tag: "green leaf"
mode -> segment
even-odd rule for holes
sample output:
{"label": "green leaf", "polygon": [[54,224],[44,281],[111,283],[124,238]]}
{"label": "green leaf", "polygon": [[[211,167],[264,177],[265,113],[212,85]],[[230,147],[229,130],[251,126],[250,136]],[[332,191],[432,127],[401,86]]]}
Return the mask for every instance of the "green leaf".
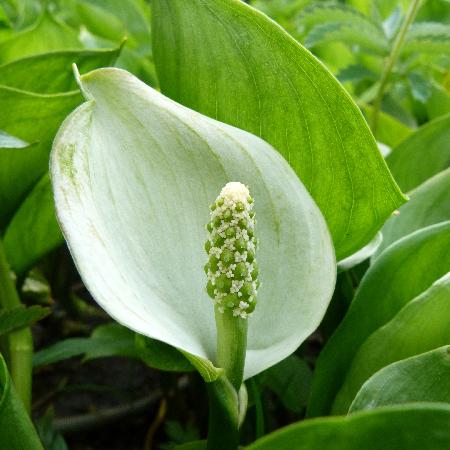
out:
{"label": "green leaf", "polygon": [[6,229],[4,237],[4,244],[5,250],[11,269],[18,274],[24,274],[26,270],[30,268],[46,254],[63,243],[64,241],[56,219],[53,198],[53,194],[48,174],[46,174],[36,185],[18,209]]}
{"label": "green leaf", "polygon": [[207,448],[207,441],[203,440],[201,441],[197,441],[191,442],[177,446],[176,446],[174,450],[206,450]]}
{"label": "green leaf", "polygon": [[431,120],[443,115],[450,114],[450,94],[442,87],[436,83],[432,83],[432,90],[431,95],[427,102],[426,107],[427,112],[428,116]]}
{"label": "green leaf", "polygon": [[450,433],[448,425],[450,420],[450,405],[420,403],[419,404],[391,407],[356,413],[348,416],[332,418],[324,418],[303,421],[281,429],[258,440],[246,448],[246,450],[340,450],[425,450],[442,450],[450,446]]}
{"label": "green leaf", "polygon": [[420,128],[406,139],[399,144],[386,159],[386,161],[396,180],[404,191],[408,192],[434,175],[450,166],[450,147],[447,142],[450,142],[450,114],[427,123]]}
{"label": "green leaf", "polygon": [[6,224],[14,210],[23,199],[25,195],[47,170],[48,166],[48,157],[52,141],[56,131],[67,114],[81,102],[81,96],[79,92],[72,92],[61,94],[37,94],[6,87],[0,85],[0,129],[26,142],[35,143],[24,148],[0,149],[0,198],[2,202],[0,212],[0,228]]}
{"label": "green leaf", "polygon": [[80,48],[81,44],[78,39],[75,31],[62,22],[55,19],[51,13],[46,10],[33,26],[23,31],[12,36],[11,38],[0,43],[0,62],[2,64],[32,55],[65,49],[73,49]]}
{"label": "green leaf", "polygon": [[349,412],[372,409],[388,405],[416,402],[437,402],[450,403],[450,356],[450,347],[446,345],[437,349],[390,364],[377,372],[366,381],[351,404]]}
{"label": "green leaf", "polygon": [[26,308],[21,306],[6,310],[0,310],[0,336],[5,335],[11,332],[28,326],[42,319],[51,313],[50,309],[36,305]]}
{"label": "green leaf", "polygon": [[25,409],[14,388],[5,362],[0,353],[0,441],[3,448],[10,450],[44,450],[41,444],[31,421]]}
{"label": "green leaf", "polygon": [[265,16],[242,2],[235,0],[191,0],[180,2],[156,0],[152,2],[153,16],[154,56],[162,92],[177,101],[197,111],[260,136],[275,147],[291,165],[315,200],[325,217],[333,238],[338,259],[352,254],[370,241],[390,213],[405,201],[388,171],[367,125],[357,107],[343,88],[321,63],[277,25]]}
{"label": "green leaf", "polygon": [[378,232],[375,236],[372,241],[357,252],[338,262],[338,272],[348,270],[364,261],[372,256],[377,250],[381,244],[384,238],[381,232]]}
{"label": "green leaf", "polygon": [[163,342],[138,334],[135,334],[135,342],[139,356],[148,366],[161,370],[170,371],[192,371],[193,367],[183,354],[175,348]]}
{"label": "green leaf", "polygon": [[203,268],[206,258],[204,251],[205,223],[209,216],[209,205],[228,181],[235,180],[248,184],[255,201],[260,246],[258,256],[262,288],[258,294],[258,306],[250,319],[245,377],[251,377],[291,354],[318,325],[330,300],[335,280],[335,263],[331,241],[322,215],[290,167],[270,145],[246,132],[215,121],[177,104],[141,82],[129,73],[116,69],[101,69],[82,76],[80,82],[83,91],[90,100],[77,109],[66,121],[55,139],[52,156],[52,177],[58,216],[66,239],[83,280],[98,303],[116,320],[139,333],[164,342],[213,364],[216,360],[216,331],[213,306],[205,290],[206,279]]}
{"label": "green leaf", "polygon": [[396,361],[425,352],[446,344],[450,341],[450,328],[449,324],[450,310],[450,272],[436,282],[427,290],[404,306],[391,320],[372,334],[361,346],[353,360],[344,382],[336,397],[332,410],[332,414],[342,414],[346,413],[357,393],[365,381],[382,368]]}
{"label": "green leaf", "polygon": [[450,169],[447,169],[428,180],[410,193],[411,200],[400,208],[398,215],[393,215],[385,224],[382,229],[383,238],[380,246],[374,255],[374,259],[386,248],[394,242],[412,232],[436,223],[450,220]]}
{"label": "green leaf", "polygon": [[308,412],[309,416],[325,415],[329,412],[334,398],[343,382],[352,360],[362,344],[374,331],[388,322],[405,304],[424,291],[435,281],[443,276],[450,268],[450,221],[422,229],[405,237],[392,245],[378,257],[363,278],[353,301],[344,319],[321,353],[317,362]]}
{"label": "green leaf", "polygon": [[268,369],[259,376],[262,378],[262,383],[275,392],[284,406],[288,409],[294,412],[302,412],[306,407],[312,379],[312,373],[307,363],[302,359],[294,354],[290,356],[274,366]]}
{"label": "green leaf", "polygon": [[56,343],[33,354],[33,366],[38,367],[55,363],[72,357],[85,355],[87,360],[96,358],[114,356],[122,356],[140,358],[134,343],[134,334],[135,333],[115,323],[98,326],[90,337],[86,338],[70,338]]}
{"label": "green leaf", "polygon": [[11,87],[32,92],[46,94],[64,92],[77,89],[76,83],[73,75],[72,64],[76,63],[81,74],[99,67],[109,66],[113,65],[121,51],[122,46],[114,49],[88,50],[71,50],[48,53],[33,56],[20,59],[10,63],[0,66],[0,84]]}

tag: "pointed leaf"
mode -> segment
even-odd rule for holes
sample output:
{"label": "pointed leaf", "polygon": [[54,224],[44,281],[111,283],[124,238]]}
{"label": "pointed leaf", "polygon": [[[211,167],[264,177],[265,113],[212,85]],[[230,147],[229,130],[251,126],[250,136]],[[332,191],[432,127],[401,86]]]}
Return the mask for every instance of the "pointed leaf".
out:
{"label": "pointed leaf", "polygon": [[340,450],[401,450],[441,450],[450,446],[450,433],[448,425],[450,420],[450,405],[420,403],[418,404],[376,409],[372,411],[355,413],[349,416],[302,421],[281,429],[258,440],[246,448],[246,450]]}
{"label": "pointed leaf", "polygon": [[343,88],[321,63],[276,24],[243,2],[235,0],[188,0],[181,2],[156,0],[152,2],[153,12],[154,54],[162,92],[177,101],[197,111],[260,136],[275,147],[291,165],[315,200],[325,217],[333,238],[338,259],[351,255],[371,240],[389,214],[405,201],[388,171],[367,125],[357,107]]}
{"label": "pointed leaf", "polygon": [[375,258],[386,248],[394,242],[410,233],[433,224],[450,220],[450,169],[447,169],[422,184],[410,193],[410,201],[401,207],[398,215],[393,215],[385,224],[382,229],[383,238],[381,244],[373,257]]}
{"label": "pointed leaf", "polygon": [[392,153],[385,159],[390,168],[396,180],[404,191],[409,191],[416,187],[434,175],[450,166],[450,129],[450,114],[443,117],[433,120],[420,128],[401,143],[398,147],[394,148]]}
{"label": "pointed leaf", "polygon": [[376,372],[373,376],[366,381],[352,402],[349,412],[372,409],[388,405],[416,402],[440,402],[450,404],[450,383],[444,380],[450,380],[450,347],[446,345],[434,350],[393,363]]}
{"label": "pointed leaf", "polygon": [[334,257],[327,229],[320,212],[287,163],[266,143],[255,136],[205,117],[171,101],[124,71],[116,69],[101,69],[80,77],[82,89],[91,100],[80,107],[66,120],[55,140],[52,161],[52,177],[58,216],[73,256],[86,285],[100,305],[119,322],[140,333],[214,362],[216,345],[214,309],[205,291],[204,224],[209,218],[208,206],[228,180],[238,180],[248,185],[255,199],[260,247],[258,258],[263,286],[258,294],[258,306],[249,323],[246,377],[254,375],[289,355],[318,325],[330,299],[335,279]]}
{"label": "pointed leaf", "polygon": [[84,73],[99,67],[110,66],[114,64],[120,52],[121,47],[114,49],[88,50],[68,50],[42,54],[20,59],[10,63],[0,66],[0,85],[3,85],[32,92],[45,94],[63,92],[77,89],[76,83],[73,76],[72,64],[76,63],[81,73]]}
{"label": "pointed leaf", "polygon": [[450,273],[440,279],[419,296],[407,304],[387,323],[374,332],[361,346],[353,360],[344,382],[336,397],[332,410],[333,414],[345,414],[358,391],[366,380],[380,369],[396,361],[425,352],[446,344],[450,341],[450,328],[449,324],[450,310]]}
{"label": "pointed leaf", "polygon": [[308,412],[310,416],[324,415],[329,412],[334,398],[342,384],[351,363],[357,351],[370,334],[390,320],[403,306],[425,290],[434,282],[450,270],[450,221],[422,229],[405,237],[386,249],[369,269],[362,280],[354,299],[343,321],[320,354],[314,375],[312,391]]}

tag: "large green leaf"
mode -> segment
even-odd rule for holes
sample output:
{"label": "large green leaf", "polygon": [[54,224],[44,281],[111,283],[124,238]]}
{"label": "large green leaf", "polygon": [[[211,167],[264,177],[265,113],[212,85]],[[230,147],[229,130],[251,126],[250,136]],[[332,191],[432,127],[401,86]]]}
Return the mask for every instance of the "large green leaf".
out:
{"label": "large green leaf", "polygon": [[247,447],[246,450],[381,450],[442,450],[450,447],[450,405],[420,403],[419,404],[382,408],[371,411],[356,413],[345,417],[325,418],[304,421],[291,425],[266,436]]}
{"label": "large green leaf", "polygon": [[8,261],[12,270],[19,274],[22,274],[47,253],[63,243],[63,238],[58,225],[55,214],[51,184],[47,173],[36,185],[16,212],[5,231],[4,240],[4,246]]}
{"label": "large green leaf", "polygon": [[366,273],[346,316],[319,356],[314,376],[312,392],[308,412],[311,416],[324,415],[329,412],[334,398],[344,380],[352,360],[360,347],[371,333],[388,322],[404,305],[424,291],[434,282],[450,270],[450,221],[425,228],[409,235],[398,241],[383,252]]}
{"label": "large green leaf", "polygon": [[450,403],[450,347],[446,345],[434,350],[393,363],[376,372],[373,376],[366,381],[352,402],[349,412],[372,409],[388,405],[417,402],[437,402]]}
{"label": "large green leaf", "polygon": [[0,43],[0,62],[2,64],[32,55],[65,49],[73,49],[80,48],[81,44],[78,39],[75,31],[62,22],[56,20],[50,12],[45,11],[35,24],[22,32],[15,34],[11,38]]}
{"label": "large green leaf", "polygon": [[0,84],[11,87],[32,92],[46,94],[64,92],[77,89],[76,83],[72,71],[72,63],[76,63],[81,73],[84,73],[99,67],[110,66],[114,64],[120,52],[121,47],[114,49],[88,50],[71,50],[54,52],[42,54],[20,59],[10,63],[0,66]]}
{"label": "large green leaf", "polygon": [[397,147],[391,153],[386,160],[396,180],[404,191],[409,191],[416,187],[434,175],[450,166],[450,120],[450,115],[446,115],[430,122],[423,126],[405,140]]}
{"label": "large green leaf", "polygon": [[375,257],[381,253],[387,247],[402,237],[417,230],[439,222],[450,220],[450,168],[428,180],[410,193],[411,200],[399,209],[399,215],[393,215],[382,228],[383,239],[375,255]]}
{"label": "large green leaf", "polygon": [[199,357],[215,361],[216,336],[213,306],[205,291],[204,224],[209,218],[208,206],[226,182],[236,179],[248,184],[255,200],[260,246],[258,257],[262,286],[258,295],[258,306],[250,319],[245,377],[249,377],[285,358],[316,328],[322,318],[331,296],[335,279],[335,262],[330,238],[322,215],[290,167],[269,144],[250,134],[208,118],[177,104],[144,84],[127,72],[116,69],[101,69],[82,76],[80,84],[89,101],[78,108],[64,123],[54,142],[52,157],[52,177],[58,216],[73,256],[84,282],[99,304],[120,323],[144,335],[162,341]]}
{"label": "large green leaf", "polygon": [[353,361],[342,386],[336,397],[332,410],[333,414],[342,414],[346,413],[357,393],[365,381],[376,372],[382,368],[396,361],[425,352],[446,344],[450,342],[450,328],[449,324],[450,310],[450,272],[436,282],[432,287],[407,304],[387,323],[376,331],[362,344]]}
{"label": "large green leaf", "polygon": [[21,401],[17,395],[11,381],[6,364],[0,353],[0,441],[2,448],[10,450],[44,450],[31,421]]}
{"label": "large green leaf", "polygon": [[2,201],[0,211],[0,227],[4,226],[13,211],[23,199],[27,192],[48,169],[48,157],[52,141],[55,133],[65,116],[80,103],[82,99],[80,93],[76,91],[63,94],[37,94],[8,87],[0,86],[0,128],[8,133],[34,145],[23,148],[0,149],[0,192]]}
{"label": "large green leaf", "polygon": [[283,30],[265,16],[242,2],[235,0],[188,0],[181,2],[156,0],[152,2],[154,23],[153,29],[155,61],[163,93],[192,109],[260,136],[275,147],[291,165],[313,197],[327,220],[334,242],[338,259],[350,255],[369,242],[393,209],[403,203],[404,199],[388,171],[367,125],[357,107],[342,87],[323,65]]}

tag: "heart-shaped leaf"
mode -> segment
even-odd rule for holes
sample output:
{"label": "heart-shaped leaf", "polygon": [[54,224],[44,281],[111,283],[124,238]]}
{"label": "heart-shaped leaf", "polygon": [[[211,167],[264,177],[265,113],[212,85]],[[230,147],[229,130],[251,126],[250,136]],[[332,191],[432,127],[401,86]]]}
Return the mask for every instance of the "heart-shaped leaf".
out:
{"label": "heart-shaped leaf", "polygon": [[358,391],[366,380],[380,369],[396,361],[425,352],[446,344],[450,341],[450,328],[449,324],[450,310],[450,272],[436,282],[427,290],[404,306],[390,321],[372,334],[361,346],[353,360],[343,384],[335,399],[332,410],[334,414],[345,414]]}
{"label": "heart-shaped leaf", "polygon": [[314,375],[312,391],[308,412],[310,416],[324,415],[329,412],[335,396],[343,382],[352,360],[359,348],[371,333],[388,322],[407,303],[430,287],[432,283],[446,274],[450,269],[450,221],[422,229],[405,237],[386,249],[365,274],[345,318],[320,354]]}
{"label": "heart-shaped leaf", "polygon": [[258,306],[250,319],[245,376],[250,377],[288,356],[318,326],[330,299],[335,279],[335,264],[331,241],[322,215],[288,164],[266,143],[253,135],[205,117],[170,100],[147,86],[125,71],[114,69],[101,69],[82,76],[80,82],[82,90],[90,100],[77,109],[65,122],[55,140],[52,156],[52,176],[58,217],[77,266],[86,285],[100,305],[119,322],[142,334],[160,340],[191,354],[214,362],[216,355],[216,334],[213,307],[205,291],[206,279],[203,268],[206,258],[203,247],[206,233],[203,227],[209,216],[208,207],[225,183],[235,179],[247,184],[255,200],[260,246],[258,253],[262,285],[258,294]]}
{"label": "heart-shaped leaf", "polygon": [[444,381],[450,379],[450,347],[446,345],[434,350],[396,362],[385,367],[377,372],[366,381],[352,402],[349,412],[372,409],[387,405],[416,402],[437,402],[450,403],[450,383]]}
{"label": "heart-shaped leaf", "polygon": [[248,131],[263,138],[277,149],[294,169],[321,209],[333,237],[337,258],[341,259],[357,251],[371,240],[391,212],[404,202],[404,198],[391,176],[378,150],[374,139],[361,113],[345,90],[319,61],[275,23],[243,2],[235,0],[188,0],[182,1],[154,0],[152,4],[154,56],[162,92],[180,103],[204,114]]}

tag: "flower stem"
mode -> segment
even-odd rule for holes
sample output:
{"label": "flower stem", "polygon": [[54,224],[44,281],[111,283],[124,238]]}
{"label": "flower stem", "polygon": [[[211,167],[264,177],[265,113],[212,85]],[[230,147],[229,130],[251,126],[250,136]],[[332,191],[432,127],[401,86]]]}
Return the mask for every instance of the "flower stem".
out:
{"label": "flower stem", "polygon": [[[32,358],[33,348],[32,336],[29,328],[25,328],[12,332],[6,337],[7,357],[8,367],[16,390],[24,405],[26,410],[30,413],[31,407]],[[10,276],[10,272],[3,246],[3,243],[0,238],[0,307],[3,309],[10,309],[21,305],[21,303],[15,286]]]}
{"label": "flower stem", "polygon": [[207,446],[207,450],[237,450],[239,442],[239,405],[237,393],[224,374],[218,380],[207,384],[209,403],[209,420]]}
{"label": "flower stem", "polygon": [[231,310],[227,310],[222,313],[216,310],[215,315],[217,334],[217,362],[218,366],[224,369],[226,377],[234,388],[236,392],[239,392],[243,378],[247,341],[247,335],[248,319],[244,319],[240,317],[235,317]]}
{"label": "flower stem", "polygon": [[373,134],[376,135],[378,124],[379,114],[381,109],[381,105],[388,82],[390,74],[399,56],[407,30],[413,21],[417,12],[421,0],[412,0],[401,27],[394,42],[391,52],[386,61],[380,80],[379,86],[376,97],[374,101],[371,125]]}

